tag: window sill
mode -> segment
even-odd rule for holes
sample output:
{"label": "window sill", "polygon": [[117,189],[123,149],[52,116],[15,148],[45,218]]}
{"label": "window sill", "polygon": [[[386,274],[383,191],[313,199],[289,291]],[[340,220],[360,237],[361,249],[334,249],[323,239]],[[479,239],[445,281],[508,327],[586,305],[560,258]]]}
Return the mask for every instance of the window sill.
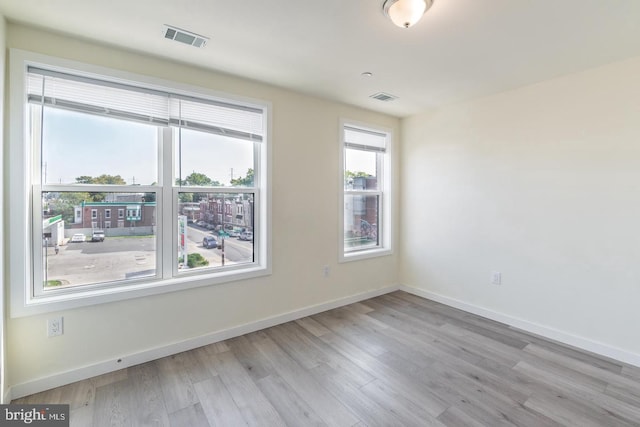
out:
{"label": "window sill", "polygon": [[373,249],[354,252],[346,253],[342,252],[340,256],[339,262],[343,263],[346,262],[356,261],[373,258],[392,255],[393,251],[389,248],[377,248]]}
{"label": "window sill", "polygon": [[271,268],[264,266],[257,266],[239,271],[232,271],[203,275],[182,277],[137,284],[107,288],[95,289],[63,294],[42,296],[28,299],[24,302],[13,301],[10,316],[16,318],[101,304],[185,290],[195,288],[220,284],[266,276],[271,274]]}

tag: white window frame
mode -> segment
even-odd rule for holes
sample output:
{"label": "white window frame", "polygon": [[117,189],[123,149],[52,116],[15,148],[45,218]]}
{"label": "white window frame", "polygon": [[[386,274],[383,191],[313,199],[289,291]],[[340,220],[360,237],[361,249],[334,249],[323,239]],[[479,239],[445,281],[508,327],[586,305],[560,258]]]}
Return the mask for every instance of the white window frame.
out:
{"label": "white window frame", "polygon": [[111,209],[105,209],[104,212],[105,215],[105,219],[111,219]]}
{"label": "white window frame", "polygon": [[[9,216],[9,241],[15,242],[9,254],[10,271],[10,317],[19,317],[176,291],[263,276],[271,274],[271,174],[269,165],[271,161],[271,104],[265,101],[236,96],[203,88],[48,56],[16,49],[10,49],[9,136],[9,203],[12,208]],[[175,274],[177,250],[173,236],[177,236],[177,191],[216,192],[212,189],[176,187],[172,185],[139,187],[136,191],[155,192],[159,207],[156,220],[158,226],[157,275],[151,279],[133,280],[110,286],[80,286],[68,292],[58,292],[45,295],[34,295],[34,263],[32,255],[36,249],[35,241],[38,206],[33,206],[33,193],[40,192],[40,185],[36,185],[37,160],[28,141],[28,113],[25,94],[27,65],[72,71],[79,74],[103,76],[116,81],[135,82],[145,87],[167,89],[177,93],[226,101],[263,109],[265,117],[263,143],[254,145],[255,195],[254,202],[258,208],[255,214],[254,247],[255,263],[234,268],[208,269],[189,274]],[[159,157],[162,168],[172,168],[171,156]],[[98,186],[95,191],[117,191],[117,186]],[[118,226],[123,218],[124,210],[118,209]],[[158,150],[174,151],[161,142]],[[169,134],[172,128],[159,128]],[[162,235],[171,232],[170,238]]]}
{"label": "white window frame", "polygon": [[[338,185],[339,197],[338,215],[339,221],[338,239],[339,249],[339,262],[347,262],[391,255],[393,251],[393,220],[394,216],[393,207],[393,172],[392,168],[393,160],[393,133],[391,129],[351,120],[341,119],[339,131],[339,165],[340,177]],[[345,127],[354,128],[386,135],[386,150],[379,165],[382,169],[378,181],[378,190],[360,191],[345,190],[344,186],[345,166]],[[344,242],[344,230],[345,214],[344,209],[345,195],[379,195],[378,218],[378,229],[379,245],[375,247],[365,248],[355,251],[345,251]]]}

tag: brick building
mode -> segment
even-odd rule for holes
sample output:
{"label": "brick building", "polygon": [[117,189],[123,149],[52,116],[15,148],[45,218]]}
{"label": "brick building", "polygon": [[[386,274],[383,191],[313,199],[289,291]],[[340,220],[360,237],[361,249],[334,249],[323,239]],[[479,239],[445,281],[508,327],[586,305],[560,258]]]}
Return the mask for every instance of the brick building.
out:
{"label": "brick building", "polygon": [[74,222],[70,228],[82,228],[101,229],[135,227],[148,227],[156,225],[156,202],[151,202],[133,201],[129,202],[125,201],[120,201],[116,202],[82,202],[81,205],[74,208]]}

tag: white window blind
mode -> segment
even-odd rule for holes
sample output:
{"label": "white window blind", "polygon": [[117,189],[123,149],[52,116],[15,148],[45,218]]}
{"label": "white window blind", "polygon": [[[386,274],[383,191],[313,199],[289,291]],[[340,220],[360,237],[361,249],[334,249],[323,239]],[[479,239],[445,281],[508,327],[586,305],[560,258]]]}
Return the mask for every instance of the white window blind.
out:
{"label": "white window blind", "polygon": [[344,129],[344,148],[356,149],[366,151],[382,152],[383,154],[386,150],[387,140],[387,135],[383,133],[345,126]]}
{"label": "white window blind", "polygon": [[263,109],[210,99],[199,98],[142,87],[125,83],[69,74],[30,66],[27,73],[27,93],[29,102],[57,108],[157,125],[172,125],[210,133],[259,142],[263,140]]}

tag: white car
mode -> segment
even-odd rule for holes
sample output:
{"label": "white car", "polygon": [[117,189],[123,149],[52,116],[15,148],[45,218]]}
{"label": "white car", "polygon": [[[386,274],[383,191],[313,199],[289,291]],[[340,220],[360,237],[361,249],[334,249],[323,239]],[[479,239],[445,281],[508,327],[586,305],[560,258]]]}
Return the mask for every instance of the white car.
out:
{"label": "white car", "polygon": [[240,240],[249,241],[253,241],[253,232],[247,231],[245,231],[240,234],[238,238]]}
{"label": "white car", "polygon": [[71,238],[70,242],[74,243],[77,242],[85,242],[86,240],[86,236],[83,234],[77,233],[79,234],[74,234]]}

